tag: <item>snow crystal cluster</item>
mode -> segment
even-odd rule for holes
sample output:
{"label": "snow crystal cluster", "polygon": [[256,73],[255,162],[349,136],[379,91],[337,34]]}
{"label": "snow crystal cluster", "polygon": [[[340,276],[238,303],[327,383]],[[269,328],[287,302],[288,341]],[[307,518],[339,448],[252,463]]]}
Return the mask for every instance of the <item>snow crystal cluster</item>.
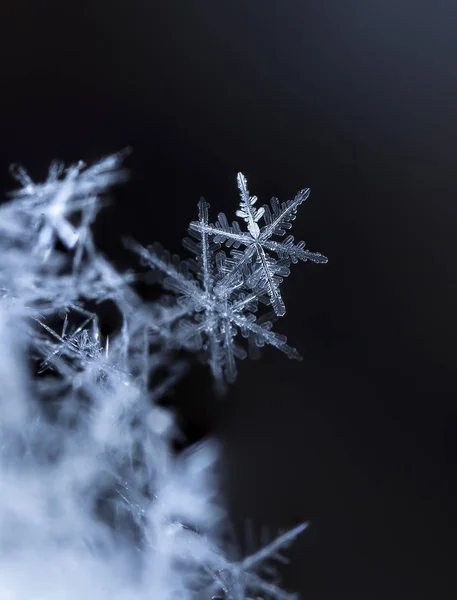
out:
{"label": "snow crystal cluster", "polygon": [[[310,190],[281,205],[275,198],[268,207],[257,209],[242,175],[237,175],[241,201],[237,215],[246,223],[246,231],[221,214],[215,224],[209,223],[207,202],[200,200],[198,221],[191,223],[185,245],[196,257],[182,262],[156,246],[146,249],[131,241],[127,243],[156,274],[165,291],[158,301],[146,303],[135,290],[135,273],[119,273],[96,248],[91,227],[110,187],[126,178],[122,153],[104,159],[89,168],[81,162],[68,168],[53,163],[46,181],[37,185],[21,167],[13,172],[21,186],[0,208],[0,595],[1,600],[193,600],[265,598],[288,600],[294,596],[281,589],[271,562],[282,558],[281,552],[307,525],[301,525],[244,557],[233,556],[225,542],[226,516],[215,476],[218,447],[214,440],[206,440],[177,453],[175,446],[180,434],[174,413],[160,402],[186,371],[182,350],[198,354],[209,366],[219,388],[236,378],[236,359],[247,355],[238,338],[245,338],[251,352],[268,343],[294,359],[299,356],[272,327],[270,315],[257,316],[260,305],[271,306],[276,317],[286,312],[279,288],[291,265],[301,261],[327,262],[324,256],[310,252],[290,235],[283,237]],[[119,331],[110,337],[103,334],[97,308],[107,301],[113,302],[123,319]]]}

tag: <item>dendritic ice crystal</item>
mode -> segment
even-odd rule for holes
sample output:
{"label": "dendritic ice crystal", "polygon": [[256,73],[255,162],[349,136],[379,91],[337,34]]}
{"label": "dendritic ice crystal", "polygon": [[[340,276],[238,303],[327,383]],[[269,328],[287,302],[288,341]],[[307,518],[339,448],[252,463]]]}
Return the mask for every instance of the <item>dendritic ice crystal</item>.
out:
{"label": "dendritic ice crystal", "polygon": [[[237,177],[242,200],[237,214],[247,226],[243,229],[220,214],[215,225],[209,222],[207,202],[200,200],[198,221],[191,223],[185,245],[196,257],[182,262],[156,246],[146,249],[133,242],[128,243],[160,275],[166,292],[154,303],[145,302],[134,288],[138,273],[120,273],[97,249],[91,228],[110,186],[126,179],[122,153],[108,157],[89,167],[81,162],[67,168],[53,163],[45,183],[36,184],[22,168],[13,169],[20,186],[0,208],[0,599],[5,600],[237,600],[268,598],[290,600],[295,596],[281,589],[272,561],[283,560],[281,553],[307,525],[303,524],[240,555],[229,546],[226,510],[219,496],[215,474],[219,447],[211,438],[177,452],[177,442],[183,445],[178,416],[161,401],[189,368],[181,350],[196,352],[206,358],[219,385],[236,379],[235,359],[246,355],[237,338],[244,337],[253,351],[268,343],[295,359],[299,354],[287,344],[285,338],[271,331],[271,317],[258,315],[259,304],[272,307],[274,317],[286,312],[279,287],[293,262],[327,260],[285,234],[309,191],[299,192],[294,199],[282,204],[273,198],[269,207],[256,209],[243,175]],[[101,309],[107,302],[116,307],[121,319],[120,327],[108,336],[101,325]]]}
{"label": "dendritic ice crystal", "polygon": [[[275,317],[282,317],[286,311],[280,288],[283,279],[290,274],[290,266],[300,261],[326,264],[327,258],[321,254],[307,250],[304,242],[295,243],[292,234],[279,241],[273,238],[283,236],[291,228],[299,207],[308,197],[309,189],[301,190],[293,200],[281,203],[276,198],[262,208],[256,208],[257,197],[250,195],[244,175],[239,172],[237,179],[241,200],[236,215],[246,222],[245,232],[236,220],[230,225],[225,214],[220,213],[216,224],[210,224],[208,214],[209,204],[202,198],[198,205],[198,221],[191,223],[189,229],[190,238],[184,240],[185,247],[195,255],[195,259],[181,262],[177,256],[172,257],[158,245],[146,249],[132,242],[127,244],[139,254],[145,263],[163,274],[163,287],[175,293],[177,299],[175,307],[176,325],[170,333],[171,321],[168,317],[166,332],[168,341],[177,347],[188,347],[206,352],[213,376],[217,382],[234,382],[237,374],[235,358],[246,358],[246,350],[234,340],[238,334],[247,339],[252,354],[258,348],[268,344],[283,352],[290,358],[300,359],[298,352],[288,345],[285,337],[272,331],[272,323],[268,315],[256,319],[259,304],[271,305]],[[231,250],[229,255],[225,252],[222,245]]]}

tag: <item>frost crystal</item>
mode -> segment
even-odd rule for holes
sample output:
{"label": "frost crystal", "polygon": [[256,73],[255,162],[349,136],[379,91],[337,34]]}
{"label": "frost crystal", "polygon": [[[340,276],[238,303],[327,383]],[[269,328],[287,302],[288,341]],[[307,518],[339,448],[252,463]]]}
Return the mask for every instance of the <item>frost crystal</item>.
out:
{"label": "frost crystal", "polygon": [[[190,226],[191,237],[184,244],[196,257],[183,263],[157,247],[149,249],[130,243],[146,263],[162,273],[164,289],[173,292],[148,305],[133,290],[135,273],[119,273],[96,248],[91,227],[107,189],[127,176],[121,168],[122,154],[115,154],[88,168],[82,162],[68,168],[54,164],[45,183],[36,185],[22,168],[14,169],[21,186],[0,209],[0,594],[1,599],[72,600],[191,600],[271,598],[290,600],[292,596],[281,589],[267,562],[281,558],[280,551],[305,528],[303,524],[243,558],[232,558],[224,542],[225,512],[213,479],[219,448],[214,440],[205,440],[178,453],[173,448],[183,441],[174,412],[160,403],[186,371],[187,364],[174,356],[176,348],[205,353],[217,383],[236,379],[235,358],[244,358],[245,352],[235,339],[238,334],[247,339],[252,350],[269,343],[292,358],[299,357],[282,336],[272,332],[269,317],[255,317],[260,303],[271,304],[278,317],[286,310],[278,288],[291,263],[302,261],[326,262],[324,256],[307,251],[290,236],[279,242],[271,238],[285,233],[308,192],[300,192],[293,201],[256,210],[243,176],[237,176],[242,199],[237,214],[247,223],[247,233],[220,214],[217,224],[209,225],[207,202],[199,201],[199,220]],[[104,336],[98,307],[108,301],[115,305],[122,321],[119,330]],[[232,249],[229,256],[221,247],[221,243]]]}
{"label": "frost crystal", "polygon": [[[205,351],[216,382],[234,381],[237,373],[235,358],[245,358],[247,352],[235,340],[238,334],[247,339],[252,353],[257,348],[268,344],[283,352],[290,358],[300,359],[298,352],[289,346],[285,337],[272,331],[272,322],[268,316],[256,317],[260,303],[272,305],[276,317],[285,315],[285,306],[280,291],[280,284],[290,273],[290,265],[302,260],[325,264],[328,259],[321,254],[308,251],[304,242],[296,243],[291,235],[280,241],[271,238],[283,235],[290,229],[298,208],[309,196],[309,189],[300,191],[294,199],[280,204],[276,198],[271,199],[271,207],[254,208],[258,198],[249,194],[245,177],[239,172],[237,179],[241,197],[240,208],[236,213],[248,226],[244,233],[236,220],[230,226],[225,215],[220,213],[216,224],[209,224],[208,212],[209,204],[201,199],[198,205],[199,220],[190,224],[189,231],[191,237],[184,241],[185,247],[197,258],[181,262],[176,255],[172,257],[158,245],[146,249],[132,242],[127,245],[140,255],[144,263],[164,274],[163,285],[177,296],[178,316],[170,334],[169,324],[166,332],[169,341],[175,346]],[[229,257],[221,247],[222,243],[231,250]],[[262,218],[265,224],[259,226]]]}

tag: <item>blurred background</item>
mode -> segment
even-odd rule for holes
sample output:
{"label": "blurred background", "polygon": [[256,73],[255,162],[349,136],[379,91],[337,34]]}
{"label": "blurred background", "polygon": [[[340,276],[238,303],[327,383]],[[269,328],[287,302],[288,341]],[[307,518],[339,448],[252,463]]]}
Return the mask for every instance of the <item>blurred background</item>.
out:
{"label": "blurred background", "polygon": [[5,192],[14,186],[8,171],[10,163],[21,162],[37,180],[44,177],[51,159],[90,161],[130,145],[133,151],[127,160],[132,180],[114,193],[116,201],[100,215],[96,231],[100,247],[122,267],[135,265],[135,259],[122,249],[121,236],[129,234],[144,244],[160,239],[171,251],[182,252],[180,243],[201,194],[211,203],[213,220],[221,210],[233,216],[238,200],[235,175],[241,169],[263,205],[274,195],[285,201],[303,187],[311,187],[311,196],[301,208],[293,229],[296,237],[329,257],[329,265],[298,264],[282,287],[288,313],[276,326],[303,355],[304,361],[297,364],[267,349],[260,361],[240,364],[240,377],[223,401],[214,399],[208,371],[198,368],[177,390],[170,403],[179,407],[189,441],[214,432],[224,441],[225,461],[221,468],[231,513],[242,537],[244,519],[251,517],[257,530],[267,524],[274,531],[309,519],[311,526],[290,552],[291,565],[283,569],[285,586],[308,600],[345,599],[456,598],[457,399],[456,394],[457,324],[457,173],[457,5],[454,0],[287,0],[148,0],[111,1],[3,0],[0,10],[1,87],[0,100],[0,182]]}

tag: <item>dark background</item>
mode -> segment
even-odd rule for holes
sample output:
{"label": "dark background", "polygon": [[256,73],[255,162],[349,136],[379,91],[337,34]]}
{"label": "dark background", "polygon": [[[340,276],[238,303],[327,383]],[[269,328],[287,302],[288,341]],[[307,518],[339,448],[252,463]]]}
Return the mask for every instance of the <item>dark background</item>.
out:
{"label": "dark background", "polygon": [[35,178],[43,178],[51,158],[93,160],[129,145],[134,151],[127,161],[133,179],[116,193],[116,203],[101,215],[96,229],[100,246],[123,265],[135,263],[121,248],[120,236],[128,233],[143,243],[161,240],[173,251],[180,251],[180,240],[202,194],[212,204],[213,218],[222,210],[232,216],[237,200],[235,173],[241,169],[263,204],[274,194],[284,201],[305,185],[313,190],[295,222],[294,234],[330,258],[328,266],[298,265],[283,287],[288,314],[277,326],[302,353],[305,361],[297,364],[267,349],[259,362],[240,364],[240,377],[223,402],[213,399],[208,372],[199,369],[176,393],[175,402],[186,408],[191,438],[216,430],[224,441],[226,486],[236,523],[251,515],[256,526],[288,527],[307,519],[312,525],[291,551],[292,565],[284,570],[285,584],[308,600],[340,599],[455,598],[457,459],[456,359],[457,331],[457,201],[457,5],[455,1],[355,0],[152,0],[3,1],[0,11],[1,84],[0,99],[0,166],[2,189],[11,189],[8,164],[21,161]]}

